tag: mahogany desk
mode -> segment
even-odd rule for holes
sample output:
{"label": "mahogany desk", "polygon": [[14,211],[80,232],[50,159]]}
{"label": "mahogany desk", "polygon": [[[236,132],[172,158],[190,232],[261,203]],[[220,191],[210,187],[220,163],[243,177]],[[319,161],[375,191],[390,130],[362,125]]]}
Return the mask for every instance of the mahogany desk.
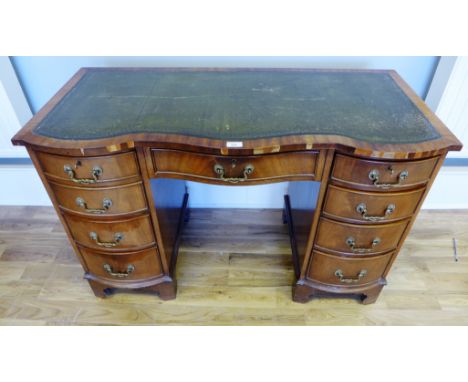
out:
{"label": "mahogany desk", "polygon": [[187,198],[185,180],[236,186],[290,181],[289,193],[285,197],[284,221],[288,223],[296,278],[292,296],[295,301],[306,303],[311,297],[336,293],[358,295],[364,303],[374,303],[385,283],[385,279],[449,150],[460,150],[462,145],[394,71],[263,69],[80,69],[12,140],[14,144],[25,145],[51,199],[85,272],[85,277],[96,295],[103,297],[116,288],[152,290],[165,300],[176,297],[175,269],[180,235],[186,215]]}

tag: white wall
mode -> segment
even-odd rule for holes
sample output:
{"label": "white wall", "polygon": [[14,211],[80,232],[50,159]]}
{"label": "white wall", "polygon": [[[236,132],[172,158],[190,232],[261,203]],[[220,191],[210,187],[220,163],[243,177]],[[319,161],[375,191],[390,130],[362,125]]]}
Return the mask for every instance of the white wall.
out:
{"label": "white wall", "polygon": [[28,152],[22,147],[14,147],[11,143],[11,137],[33,116],[19,83],[9,58],[0,56],[0,158],[11,158],[26,157]]}
{"label": "white wall", "polygon": [[218,186],[210,185],[194,182],[187,182],[189,196],[189,206],[192,208],[282,208],[283,204],[283,197],[287,192],[288,183],[284,182],[264,185],[246,186]]}
{"label": "white wall", "polygon": [[468,209],[468,167],[447,167],[442,167],[422,207],[424,209]]}
{"label": "white wall", "polygon": [[[458,152],[450,152],[448,156],[452,158],[468,158],[468,57],[457,57],[453,62],[453,56],[448,60],[452,67],[449,73],[444,73],[442,64],[440,66],[441,76],[446,76],[446,83],[441,95],[440,99],[435,109],[437,115],[464,144],[462,151]],[[437,91],[436,85],[434,85],[434,91],[429,91],[428,97]],[[436,73],[438,79],[439,71],[439,67]]]}
{"label": "white wall", "polygon": [[36,171],[32,165],[0,165],[0,209],[2,205],[38,205],[45,206],[52,205],[45,189]]}

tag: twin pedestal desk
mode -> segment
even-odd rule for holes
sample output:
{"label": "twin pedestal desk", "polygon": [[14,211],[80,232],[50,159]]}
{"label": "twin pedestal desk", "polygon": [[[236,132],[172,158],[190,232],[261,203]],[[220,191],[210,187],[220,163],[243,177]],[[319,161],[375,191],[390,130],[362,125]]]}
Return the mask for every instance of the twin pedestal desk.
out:
{"label": "twin pedestal desk", "polygon": [[222,185],[239,186],[289,181],[289,190],[284,199],[284,220],[288,223],[296,278],[292,298],[298,302],[305,302],[314,297],[335,294],[359,296],[363,304],[374,303],[385,283],[385,279],[449,150],[460,150],[462,145],[394,71],[317,70],[295,69],[148,69],[86,68],[80,70],[13,139],[14,144],[25,145],[51,199],[84,270],[84,274],[96,296],[104,297],[116,289],[141,289],[153,291],[163,299],[176,298],[175,270],[180,233],[187,218],[186,180]]}

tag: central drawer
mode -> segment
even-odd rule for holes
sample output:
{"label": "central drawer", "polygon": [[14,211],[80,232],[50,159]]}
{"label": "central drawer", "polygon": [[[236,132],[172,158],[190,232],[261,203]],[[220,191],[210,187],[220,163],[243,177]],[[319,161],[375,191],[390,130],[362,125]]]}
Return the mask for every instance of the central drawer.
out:
{"label": "central drawer", "polygon": [[320,218],[316,239],[316,247],[321,249],[340,253],[361,255],[387,252],[397,247],[403,233],[409,221],[405,220],[394,223],[375,225],[358,225],[338,222],[330,220],[326,218]]}
{"label": "central drawer", "polygon": [[85,219],[78,216],[68,214],[64,214],[65,219],[75,241],[84,246],[91,248],[109,251],[138,250],[155,244],[152,226],[149,215],[144,215],[129,219],[106,221],[101,220]]}
{"label": "central drawer", "polygon": [[258,181],[286,178],[301,180],[314,180],[316,176],[318,155],[318,151],[309,151],[269,154],[258,156],[223,156],[193,153],[174,150],[151,149],[155,175],[160,176],[182,178],[191,178],[195,180],[217,181],[229,184],[246,183]]}

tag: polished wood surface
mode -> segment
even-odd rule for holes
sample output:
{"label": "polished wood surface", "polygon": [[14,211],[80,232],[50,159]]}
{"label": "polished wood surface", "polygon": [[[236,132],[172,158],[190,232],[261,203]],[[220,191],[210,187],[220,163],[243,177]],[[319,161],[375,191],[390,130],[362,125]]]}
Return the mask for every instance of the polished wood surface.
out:
{"label": "polished wood surface", "polygon": [[[109,254],[108,252],[91,250],[84,247],[80,247],[80,251],[86,264],[87,271],[99,277],[106,279],[124,281],[122,282],[145,279],[161,275],[162,273],[159,259],[159,255],[156,248],[152,248],[136,252],[126,252],[117,254]],[[107,263],[108,267],[104,267]]]}
{"label": "polished wood surface", "polygon": [[140,213],[147,210],[147,205],[142,182],[139,182],[118,186],[94,188],[89,188],[78,186],[61,185],[50,181],[50,185],[55,194],[61,209],[68,213],[72,212],[84,216],[92,217],[98,215],[104,217],[116,217],[116,215],[122,215]]}
{"label": "polished wood surface", "polygon": [[[181,179],[187,179],[222,184],[226,183],[214,169],[216,165],[222,166],[224,178],[232,178],[230,183],[245,184],[250,183],[295,180],[316,180],[317,171],[318,151],[294,152],[283,154],[273,154],[261,156],[218,156],[170,150],[163,150],[155,149],[151,150],[154,166],[154,176],[159,177],[173,177]],[[243,179],[245,170],[250,164],[254,170],[246,176],[246,180],[238,181],[234,179]]]}
{"label": "polished wood surface", "polygon": [[[335,159],[331,177],[335,181],[342,183],[347,186],[360,188],[377,191],[386,191],[375,185],[368,175],[373,171],[378,171],[379,177],[378,184],[391,184],[391,190],[402,189],[426,184],[432,175],[439,157],[416,161],[402,161],[404,162],[370,160],[342,155],[338,154]],[[408,172],[407,178],[403,180],[399,181],[399,176],[404,170]]]}
{"label": "polished wood surface", "polygon": [[[146,171],[141,171],[135,151],[112,155],[87,158],[86,167],[93,176],[88,175],[80,176],[76,170],[84,166],[81,159],[68,156],[65,149],[60,156],[27,149],[51,199],[77,256],[85,272],[84,276],[96,297],[105,297],[117,288],[136,289],[149,291],[165,300],[176,298],[176,285],[171,277],[164,253],[164,246],[156,247],[156,241],[161,239]],[[121,277],[105,278],[100,275],[102,268],[94,266],[89,267],[82,251],[86,246],[113,256],[111,261],[115,266],[108,263],[108,271],[115,274],[122,273],[119,269],[125,266],[124,261],[126,257],[117,257],[125,251],[140,251],[146,248],[153,247],[152,251],[147,252],[144,259],[140,259],[141,263],[149,265],[144,270],[140,269],[138,273],[139,277],[125,280]],[[115,190],[115,198],[109,206],[109,198],[102,199],[103,204],[106,200],[107,210],[103,213],[92,213],[89,209],[88,202],[83,197],[79,207],[88,209],[85,214],[63,208],[78,202],[72,197],[77,188],[86,193],[93,200],[101,196],[104,191]],[[70,169],[70,162],[75,163],[72,173],[64,171],[68,178],[61,178],[60,167],[53,163],[55,158]],[[128,187],[144,185],[140,192],[131,197],[132,201],[122,200],[124,195],[128,195]],[[43,169],[43,164],[39,159],[41,155],[46,164],[59,176],[47,175]],[[106,214],[112,207],[116,210],[130,210],[122,214]],[[105,180],[103,176],[104,171],[103,162],[106,166],[109,179]],[[100,169],[99,176],[94,176],[93,170],[98,165]],[[122,202],[116,209],[115,202]],[[136,206],[143,208],[132,210]],[[96,230],[89,230],[92,225]],[[113,227],[119,230],[110,231]],[[144,163],[144,159],[140,159],[140,163]]]}
{"label": "polished wood surface", "polygon": [[104,156],[92,157],[73,157],[58,155],[51,155],[38,151],[37,155],[46,176],[52,180],[62,181],[68,184],[75,184],[64,170],[64,166],[70,166],[74,172],[77,179],[92,179],[93,168],[97,166],[102,169],[102,173],[98,178],[95,183],[86,184],[87,187],[99,186],[116,181],[130,181],[134,178],[139,178],[140,172],[134,151],[120,154]]}
{"label": "polished wood surface", "polygon": [[[193,180],[216,184],[241,185],[295,180],[285,198],[296,279],[293,295],[294,301],[305,302],[326,292],[359,294],[364,304],[375,302],[426,195],[448,151],[461,149],[460,143],[392,71],[237,70],[135,69],[83,69],[13,138],[13,143],[26,145],[72,244],[86,271],[86,277],[96,295],[103,297],[119,286],[156,292],[163,299],[175,298],[176,288],[175,269],[183,224],[188,218],[184,211],[188,196],[183,181]],[[89,268],[78,245],[116,255],[112,269],[128,269],[121,252],[155,248],[153,261],[161,264],[162,274],[149,272],[141,282],[104,281],[95,267]],[[329,286],[315,267],[350,264],[349,256],[384,254],[391,251],[381,276],[375,283],[343,288]],[[252,101],[238,100],[231,106],[244,112],[239,114],[226,107],[222,83],[215,82],[208,86],[206,95],[196,90],[207,85],[200,77],[229,81],[229,91],[236,89]],[[285,85],[277,89],[253,86],[260,78]],[[193,96],[173,96],[187,89],[187,79],[193,79]],[[370,104],[358,84],[365,84],[376,97]],[[314,80],[304,87],[301,81],[292,86],[285,78]],[[175,113],[169,106],[186,102],[187,108]],[[320,186],[309,188],[299,181],[320,181]],[[233,88],[233,77],[247,81]],[[324,100],[329,108],[324,121]],[[193,120],[183,113],[200,116]],[[376,267],[383,259],[374,257]]]}
{"label": "polished wood surface", "polygon": [[[419,189],[406,192],[389,192],[383,193],[358,191],[330,185],[328,191],[324,204],[323,211],[324,216],[356,223],[363,223],[374,224],[377,222],[389,222],[405,218],[412,216],[424,192],[424,189]],[[365,214],[358,207],[364,203],[366,212]],[[394,206],[390,213],[386,213],[390,206]]]}
{"label": "polished wood surface", "polygon": [[[360,249],[366,253],[379,253],[386,252],[397,247],[399,243],[404,230],[405,230],[409,221],[404,221],[380,225],[357,225],[330,220],[326,218],[321,218],[317,231],[316,242],[315,246],[320,249],[343,253],[351,255],[353,254],[352,248],[347,241],[352,237],[355,241],[356,250]],[[372,247],[373,240],[379,238],[379,243]]]}
{"label": "polished wood surface", "polygon": [[[307,304],[298,304],[291,301],[291,286],[294,276],[292,271],[289,242],[286,226],[281,223],[281,211],[261,210],[193,210],[183,235],[177,271],[179,283],[177,300],[161,301],[150,294],[119,293],[108,299],[96,299],[83,277],[83,272],[54,209],[50,207],[1,207],[0,215],[0,325],[468,325],[468,213],[464,211],[421,211],[388,277],[388,283],[374,305],[363,305],[350,298],[330,298],[314,299]],[[457,238],[459,261],[454,261],[452,238]],[[226,240],[224,234],[237,231],[237,237]]]}
{"label": "polished wood surface", "polygon": [[365,256],[341,257],[317,251],[314,251],[310,265],[309,272],[309,277],[322,283],[344,287],[366,284],[373,282],[382,277],[386,267],[390,261],[391,253],[378,256]]}
{"label": "polished wood surface", "polygon": [[[159,249],[154,255],[162,265],[163,274],[147,274],[147,279],[128,284],[119,279],[109,283],[91,269],[87,269],[86,276],[96,296],[103,297],[108,295],[107,290],[121,287],[153,290],[163,299],[175,298],[176,282],[174,275],[184,217],[183,209],[187,201],[184,180],[198,177],[205,182],[223,182],[234,185],[247,184],[256,167],[261,169],[252,182],[262,181],[269,182],[290,179],[306,179],[322,181],[316,200],[303,211],[298,202],[301,198],[315,198],[312,193],[305,195],[294,191],[294,182],[291,190],[295,197],[288,196],[287,212],[296,279],[293,301],[306,302],[325,293],[359,294],[364,304],[374,303],[386,282],[385,278],[416,215],[411,215],[405,220],[392,222],[365,224],[361,221],[349,221],[348,211],[341,210],[329,219],[324,203],[340,204],[341,200],[326,190],[334,184],[344,186],[341,191],[362,197],[369,203],[372,194],[393,196],[395,192],[418,187],[421,192],[417,200],[410,199],[411,192],[400,193],[406,195],[403,205],[413,202],[413,212],[419,208],[430,187],[423,187],[433,181],[442,161],[442,156],[414,161],[385,161],[349,156],[329,150],[264,154],[254,157],[217,156],[143,147],[138,147],[136,152],[117,153],[100,157],[87,157],[85,165],[74,157],[53,155],[34,151],[32,156],[38,158],[35,164],[58,210],[62,212],[70,239],[74,244],[78,256],[82,256],[76,245],[109,252],[136,251],[155,246]],[[319,267],[324,261],[315,261],[313,249],[334,254],[338,269],[347,262],[346,256],[358,254],[382,254],[391,250],[393,254],[387,263],[386,270],[376,285],[364,284],[360,288],[338,287],[331,288],[319,278],[313,278],[321,273],[309,271],[312,263]],[[85,199],[77,196],[73,187],[62,188],[56,182],[72,183],[86,189],[93,200],[100,199],[103,191],[115,186],[117,201],[134,178],[143,180],[143,195],[133,201],[142,208],[128,212],[128,216],[109,217],[102,213],[92,213]],[[66,212],[73,203],[89,212],[91,216]],[[83,177],[77,170],[83,167],[93,176]],[[64,162],[63,171],[69,178],[56,176]],[[95,163],[105,163],[109,179],[104,179],[104,167]],[[216,173],[217,177],[210,179],[201,174]],[[168,179],[172,173],[167,169],[172,169],[177,179]],[[130,164],[125,165],[124,156],[130,157]],[[62,161],[58,167],[54,161],[55,156]],[[101,201],[108,202],[107,211],[111,206],[108,198]],[[333,257],[327,257],[327,264],[332,263]],[[243,176],[236,175],[240,166]],[[363,190],[370,189],[373,193],[366,192],[360,195]],[[121,262],[118,268],[129,266]],[[86,270],[86,260],[82,258],[82,262]],[[125,209],[125,201],[121,207]],[[136,169],[142,170],[135,174]],[[392,212],[396,207],[393,203]]]}
{"label": "polished wood surface", "polygon": [[[106,248],[107,251],[114,251],[135,250],[147,247],[155,244],[151,222],[149,216],[145,215],[117,220],[107,221],[92,219],[86,219],[72,215],[65,215],[65,219],[74,239],[80,244],[90,248],[99,249]],[[108,248],[104,247],[97,243],[116,243],[114,247]],[[116,240],[116,234],[122,234],[122,240]],[[96,233],[97,238],[90,237],[92,232]]]}

